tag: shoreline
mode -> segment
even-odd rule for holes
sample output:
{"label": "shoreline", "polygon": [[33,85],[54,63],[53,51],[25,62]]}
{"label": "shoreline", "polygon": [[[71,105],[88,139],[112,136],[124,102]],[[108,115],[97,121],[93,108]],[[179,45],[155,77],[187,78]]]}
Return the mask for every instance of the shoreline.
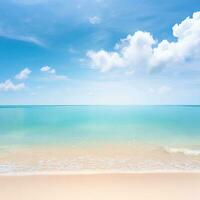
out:
{"label": "shoreline", "polygon": [[25,173],[27,172],[20,173],[22,172],[16,173],[0,173],[0,177],[20,177],[45,176],[77,176],[81,175],[80,176],[104,175],[149,175],[164,174],[168,175],[172,174],[200,174],[200,170],[190,170],[192,171],[184,170],[154,170],[148,170],[144,171],[81,171],[77,172],[73,171],[62,171],[64,172],[58,171],[40,172],[32,172],[34,173],[29,172]]}

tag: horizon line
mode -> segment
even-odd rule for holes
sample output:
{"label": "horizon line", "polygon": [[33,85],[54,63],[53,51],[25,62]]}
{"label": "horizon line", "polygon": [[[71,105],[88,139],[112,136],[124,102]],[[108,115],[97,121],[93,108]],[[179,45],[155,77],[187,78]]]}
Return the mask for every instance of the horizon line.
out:
{"label": "horizon line", "polygon": [[0,107],[7,107],[22,106],[22,107],[25,106],[53,106],[51,107],[55,106],[59,107],[64,106],[200,106],[200,104],[0,104]]}

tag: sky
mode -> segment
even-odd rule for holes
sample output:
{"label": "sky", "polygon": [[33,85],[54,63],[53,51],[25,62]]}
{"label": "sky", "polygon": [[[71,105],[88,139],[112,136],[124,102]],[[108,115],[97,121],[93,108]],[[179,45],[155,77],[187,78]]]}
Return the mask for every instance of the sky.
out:
{"label": "sky", "polygon": [[20,0],[0,0],[0,105],[44,105],[154,105],[165,105],[200,104],[200,5],[199,0],[122,0]]}

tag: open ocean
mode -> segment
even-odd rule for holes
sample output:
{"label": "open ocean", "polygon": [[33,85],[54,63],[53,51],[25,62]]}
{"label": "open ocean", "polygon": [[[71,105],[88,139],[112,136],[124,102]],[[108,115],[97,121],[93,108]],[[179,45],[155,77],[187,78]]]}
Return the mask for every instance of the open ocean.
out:
{"label": "open ocean", "polygon": [[122,172],[149,171],[200,171],[200,106],[0,106],[0,174],[42,173],[53,172],[90,172],[118,171]]}

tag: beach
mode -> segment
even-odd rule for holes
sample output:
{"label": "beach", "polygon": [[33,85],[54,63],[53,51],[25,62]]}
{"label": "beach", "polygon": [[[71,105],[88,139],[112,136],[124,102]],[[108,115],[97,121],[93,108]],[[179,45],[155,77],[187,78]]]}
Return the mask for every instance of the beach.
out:
{"label": "beach", "polygon": [[126,1],[99,0],[0,0],[0,200],[200,200],[200,0],[170,1],[158,0],[152,1],[124,0]]}
{"label": "beach", "polygon": [[200,107],[180,106],[137,107],[131,106],[124,107],[106,106],[40,106],[0,107],[0,119],[1,123],[0,136],[0,200],[101,200],[120,200],[124,199],[149,200],[200,200],[200,138],[199,129]]}
{"label": "beach", "polygon": [[120,171],[124,172],[165,171],[169,172],[174,171],[200,171],[200,136],[199,132],[200,128],[199,120],[200,116],[200,107],[182,106],[14,106],[2,106],[0,109],[0,120],[1,124],[0,135],[0,174],[23,174],[29,173],[33,174],[51,172],[56,171],[61,172],[77,172],[100,171],[101,173],[105,171],[113,172]]}
{"label": "beach", "polygon": [[175,173],[129,173],[89,174],[82,174],[38,175],[30,176],[32,175],[18,176],[0,176],[0,199],[9,200],[42,200],[46,199],[51,200],[62,200],[66,199],[75,200],[116,200],[126,199],[149,200],[186,200],[191,199],[196,200],[200,200],[200,173]]}

